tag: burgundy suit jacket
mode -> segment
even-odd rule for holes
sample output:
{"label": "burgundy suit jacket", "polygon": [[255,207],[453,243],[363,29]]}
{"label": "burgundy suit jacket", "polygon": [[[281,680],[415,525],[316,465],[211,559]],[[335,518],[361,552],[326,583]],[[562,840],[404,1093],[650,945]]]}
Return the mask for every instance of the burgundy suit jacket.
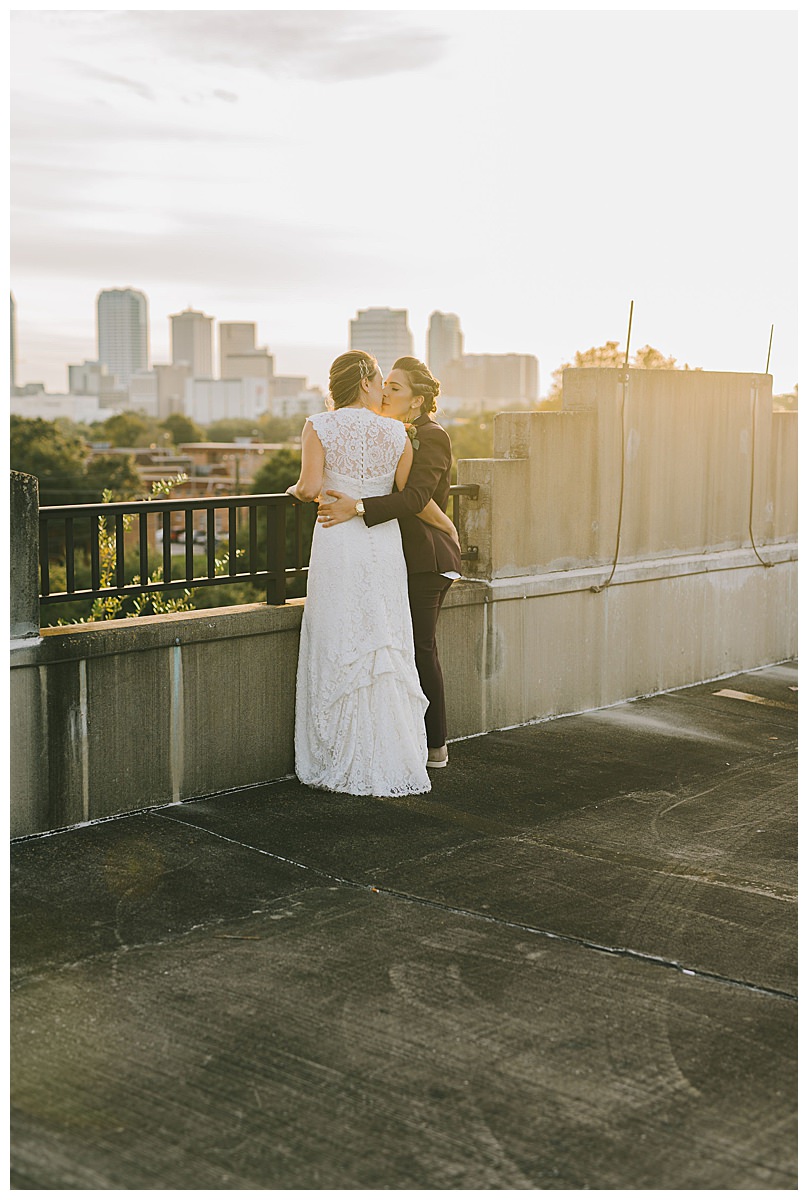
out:
{"label": "burgundy suit jacket", "polygon": [[422,521],[417,515],[432,498],[445,511],[449,496],[452,460],[451,442],[448,433],[428,416],[421,416],[415,421],[418,449],[414,448],[413,464],[405,489],[385,496],[363,498],[365,510],[364,521],[368,527],[398,518],[408,573],[461,571],[460,551],[450,536]]}

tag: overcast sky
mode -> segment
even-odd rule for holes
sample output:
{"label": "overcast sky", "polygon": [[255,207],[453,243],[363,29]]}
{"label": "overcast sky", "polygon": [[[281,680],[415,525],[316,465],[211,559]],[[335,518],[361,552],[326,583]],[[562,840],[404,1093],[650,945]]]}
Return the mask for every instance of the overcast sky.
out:
{"label": "overcast sky", "polygon": [[254,320],[281,373],[305,373],[324,387],[329,360],[348,346],[348,322],[361,306],[407,307],[417,355],[424,355],[426,323],[433,308],[459,313],[469,351],[537,354],[544,394],[553,370],[577,350],[625,337],[630,299],[636,301],[632,349],[650,343],[683,363],[726,371],[763,370],[772,322],[774,391],[788,391],[797,380],[796,291],[796,13],[750,11],[88,11],[21,11],[12,15],[12,286],[18,306],[18,381],[44,380],[51,390],[66,389],[66,363],[95,357],[95,296],[102,287],[137,287],[149,297],[152,358],[169,359],[168,314],[192,305],[221,320]]}

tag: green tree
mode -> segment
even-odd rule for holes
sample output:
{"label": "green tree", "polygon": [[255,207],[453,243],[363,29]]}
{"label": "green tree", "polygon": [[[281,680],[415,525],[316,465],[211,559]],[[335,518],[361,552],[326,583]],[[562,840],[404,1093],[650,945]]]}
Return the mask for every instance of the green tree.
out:
{"label": "green tree", "polygon": [[489,458],[493,456],[493,437],[495,412],[469,417],[457,417],[450,423],[445,421],[445,427],[451,439],[453,456],[452,483],[457,482],[457,463],[459,459],[482,458]]}
{"label": "green tree", "polygon": [[265,413],[256,424],[262,439],[268,442],[276,442],[299,441],[305,419],[300,417],[288,418],[278,418]]}
{"label": "green tree", "polygon": [[[160,590],[125,596],[115,595],[94,598],[83,615],[76,616],[76,602],[70,602],[68,615],[63,612],[68,605],[59,605],[50,610],[51,624],[62,625],[90,623],[123,618],[191,611],[197,607],[195,599],[200,589],[185,586],[181,592]],[[97,517],[100,573],[100,588],[114,587],[117,574],[117,550],[116,535],[104,514]],[[126,577],[135,585],[161,583],[163,579],[163,562],[151,564],[146,580],[142,582],[139,570],[139,553],[135,550],[126,555],[125,566]],[[152,482],[150,493],[153,498],[169,497],[174,486],[185,481],[186,476],[181,474],[171,479]],[[229,555],[215,557],[214,573],[218,575],[226,574]],[[64,567],[58,566],[50,573],[57,587],[64,587]],[[135,519],[134,515],[123,514],[124,531],[130,530]],[[111,490],[104,490],[101,499],[105,505],[115,500]],[[86,565],[77,571],[77,577],[86,573]],[[233,603],[243,602],[240,596],[225,602]],[[80,586],[86,586],[90,579],[80,579]],[[237,557],[244,552],[237,550]],[[215,589],[203,589],[209,593]]]}
{"label": "green tree", "polygon": [[10,469],[34,475],[39,481],[39,501],[42,506],[51,505],[88,503],[99,497],[88,485],[86,477],[86,464],[89,448],[84,438],[49,421],[37,418],[32,419],[14,415],[10,419]]}
{"label": "green tree", "polygon": [[96,439],[92,433],[90,425],[82,422],[77,422],[67,417],[56,417],[53,423],[55,428],[65,433],[74,435],[89,443]]}
{"label": "green tree", "polygon": [[175,447],[183,443],[201,442],[207,440],[209,435],[199,425],[186,415],[179,413],[173,413],[164,419],[160,424],[162,429],[166,430],[170,435],[172,443]]}
{"label": "green tree", "polygon": [[222,442],[233,442],[240,437],[251,437],[264,438],[258,423],[244,418],[228,418],[213,422],[206,428],[206,440]]}
{"label": "green tree", "polygon": [[111,500],[119,501],[145,498],[146,489],[136,469],[134,457],[130,455],[98,454],[91,458],[87,464],[85,477],[89,493],[93,493],[93,500],[101,500],[105,491],[109,492]]}
{"label": "green tree", "polygon": [[[93,601],[89,615],[74,622],[60,621],[59,624],[94,622],[119,618],[123,616],[140,616],[150,614],[162,614],[191,610],[193,591],[186,588],[181,593],[145,592],[133,598],[118,596],[97,597]],[[116,575],[117,545],[115,533],[108,527],[106,517],[102,515],[98,517],[100,574],[100,587],[113,587]],[[171,484],[161,481],[152,485],[152,494],[169,496]],[[147,575],[146,583],[150,584],[162,581],[162,565]],[[123,517],[124,530],[131,528],[134,517],[125,513]],[[103,503],[107,504],[113,501],[113,494],[107,490],[102,495]],[[135,574],[131,581],[136,584],[141,584],[140,574]],[[128,612],[127,600],[132,610]]]}
{"label": "green tree", "polygon": [[676,359],[672,357],[666,357],[659,351],[649,346],[645,346],[638,350],[631,361],[631,366],[635,368],[672,370],[673,369],[690,369],[687,365],[683,368],[678,367]]}
{"label": "green tree", "polygon": [[154,431],[154,424],[139,414],[130,412],[121,412],[101,423],[100,431],[104,439],[117,447],[134,447],[148,445],[155,439],[152,435]]}
{"label": "green tree", "polygon": [[296,482],[300,475],[301,461],[300,452],[282,449],[271,453],[267,459],[256,473],[251,490],[252,494],[272,494],[285,492],[288,487]]}

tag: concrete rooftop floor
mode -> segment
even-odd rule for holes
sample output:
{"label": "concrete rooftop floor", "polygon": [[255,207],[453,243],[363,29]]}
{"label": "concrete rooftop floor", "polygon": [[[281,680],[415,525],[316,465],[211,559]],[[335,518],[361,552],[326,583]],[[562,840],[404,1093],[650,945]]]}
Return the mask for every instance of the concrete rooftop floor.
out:
{"label": "concrete rooftop floor", "polygon": [[307,790],[293,780],[142,813],[12,845],[13,995],[12,1186],[17,1189],[792,1189],[796,1187],[796,664],[790,663],[638,701],[452,744],[450,769],[434,773],[431,796],[394,800],[343,797]]}

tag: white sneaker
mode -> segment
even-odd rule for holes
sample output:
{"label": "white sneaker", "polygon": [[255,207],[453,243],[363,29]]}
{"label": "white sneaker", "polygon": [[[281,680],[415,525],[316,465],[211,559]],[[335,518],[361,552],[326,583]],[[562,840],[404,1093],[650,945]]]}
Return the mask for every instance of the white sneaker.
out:
{"label": "white sneaker", "polygon": [[438,748],[428,748],[427,768],[442,768],[448,766],[448,750],[446,745]]}

